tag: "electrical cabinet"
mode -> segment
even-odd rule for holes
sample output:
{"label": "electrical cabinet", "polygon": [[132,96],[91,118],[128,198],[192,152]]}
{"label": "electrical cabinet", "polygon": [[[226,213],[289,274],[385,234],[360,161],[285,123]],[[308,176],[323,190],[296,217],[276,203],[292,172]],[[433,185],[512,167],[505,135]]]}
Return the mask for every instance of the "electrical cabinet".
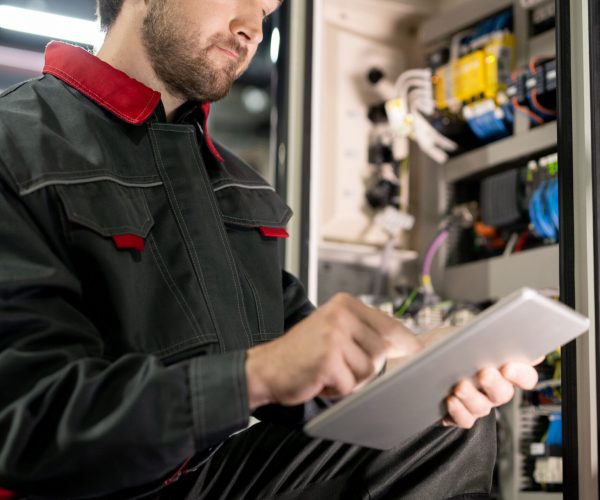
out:
{"label": "electrical cabinet", "polygon": [[[493,217],[501,184],[514,177],[527,194],[518,214],[511,219],[500,249],[493,247],[494,238],[484,234],[487,229],[452,227],[431,257],[429,281],[442,301],[450,300],[469,313],[471,304],[487,304],[525,285],[559,294],[559,250],[556,236],[541,230],[530,202],[534,195],[545,196],[557,174],[548,169],[557,150],[556,102],[542,101],[542,92],[556,90],[556,55],[553,1],[525,2],[518,0],[319,0],[311,3],[312,87],[311,95],[310,178],[308,261],[309,295],[320,304],[337,291],[351,291],[377,303],[387,296],[390,310],[397,310],[394,295],[407,296],[418,287],[422,269],[431,252],[430,242],[440,235],[440,222],[472,205],[478,205],[476,218]],[[435,85],[433,96],[442,123],[460,100],[460,120],[469,124],[473,142],[450,153],[448,161],[438,164],[416,143],[397,145],[378,129],[377,108],[384,101],[391,122],[396,78],[413,68],[428,68]],[[540,415],[547,420],[560,413],[560,400],[531,403],[532,395],[521,394],[502,413],[500,420],[499,494],[503,499],[563,497],[559,491],[532,491],[543,487],[532,479],[531,450],[532,421]],[[399,193],[392,206],[414,218],[414,225],[406,224],[391,236],[380,219],[382,210],[369,197],[376,158],[385,158],[385,150],[374,148],[374,134],[385,145],[405,151],[395,166]],[[478,237],[491,247],[477,252],[463,250]],[[559,480],[537,472],[537,477],[554,482],[543,484],[545,490],[560,490]],[[490,97],[495,103],[491,111],[502,123],[486,122]],[[485,23],[496,23],[503,37],[485,32]],[[555,395],[561,383],[549,381],[536,388],[541,392],[551,385]],[[461,47],[461,38],[472,37],[471,49]],[[521,242],[524,231],[533,233],[533,241]],[[388,79],[388,86],[373,83],[383,75]],[[425,323],[433,321],[430,310]],[[456,315],[457,325],[463,316]]]}

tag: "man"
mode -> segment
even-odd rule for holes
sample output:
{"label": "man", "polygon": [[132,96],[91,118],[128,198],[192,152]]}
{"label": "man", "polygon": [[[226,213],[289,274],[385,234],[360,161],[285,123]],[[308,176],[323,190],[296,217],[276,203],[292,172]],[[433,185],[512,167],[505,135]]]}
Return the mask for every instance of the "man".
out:
{"label": "man", "polygon": [[[423,345],[399,323],[343,294],[314,312],[297,280],[280,270],[277,247],[291,213],[268,185],[230,152],[212,142],[206,128],[208,104],[225,96],[238,76],[246,69],[262,39],[262,22],[280,5],[278,0],[98,0],[99,13],[108,35],[97,57],[67,44],[49,44],[43,77],[7,90],[0,99],[0,460],[0,485],[19,494],[45,498],[428,498],[487,498],[495,455],[493,417],[475,420],[512,397],[514,385],[529,387],[536,383],[535,369],[521,363],[479,374],[478,385],[463,381],[448,398],[446,426],[437,426],[395,450],[385,453],[307,438],[297,426],[327,404],[325,399],[346,396],[400,358],[416,353]],[[251,412],[263,422],[246,430]]]}

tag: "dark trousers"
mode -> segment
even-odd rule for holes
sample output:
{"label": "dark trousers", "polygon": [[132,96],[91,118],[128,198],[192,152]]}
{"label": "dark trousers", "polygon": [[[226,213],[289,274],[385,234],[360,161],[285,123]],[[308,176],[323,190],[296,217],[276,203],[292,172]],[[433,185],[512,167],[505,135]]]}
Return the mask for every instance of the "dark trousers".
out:
{"label": "dark trousers", "polygon": [[184,476],[152,498],[163,500],[275,499],[280,500],[302,500],[417,499],[428,500],[489,498],[496,452],[495,423],[493,416],[479,421],[471,431],[433,427],[398,448],[384,452],[309,438],[298,429],[272,424],[260,423],[228,440],[199,470]]}

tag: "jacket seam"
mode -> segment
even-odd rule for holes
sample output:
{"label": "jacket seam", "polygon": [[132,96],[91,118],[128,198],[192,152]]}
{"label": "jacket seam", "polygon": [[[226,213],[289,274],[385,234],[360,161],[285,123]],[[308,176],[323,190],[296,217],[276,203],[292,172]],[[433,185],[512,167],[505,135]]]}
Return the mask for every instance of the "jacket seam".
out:
{"label": "jacket seam", "polygon": [[[191,246],[192,242],[191,238],[184,221],[180,214],[181,210],[179,203],[172,187],[169,183],[164,183],[170,203],[174,204],[173,211],[176,221],[185,243],[188,255],[190,259],[208,311],[217,335],[218,343],[223,351],[223,340],[220,334],[215,313],[208,295],[208,291],[201,268],[194,250]],[[157,139],[153,127],[148,127],[149,132],[153,139],[151,142],[159,170],[164,177],[170,181],[170,179],[163,164],[161,154],[156,145]]]}
{"label": "jacket seam", "polygon": [[248,274],[244,269],[240,269],[240,272],[244,277],[250,289],[255,305],[258,318],[258,325],[259,333],[263,333],[265,326],[264,317],[262,313],[262,307],[260,302],[258,293],[255,287]]}
{"label": "jacket seam", "polygon": [[236,188],[252,190],[264,190],[268,191],[275,192],[275,189],[271,186],[260,184],[252,185],[248,184],[236,183],[227,184],[214,188],[213,190],[215,193],[229,188]]}
{"label": "jacket seam", "polygon": [[39,190],[50,186],[61,185],[67,186],[70,185],[77,185],[90,184],[100,182],[112,182],[125,187],[138,188],[150,188],[159,187],[163,185],[162,181],[151,182],[147,183],[138,183],[123,181],[113,177],[107,176],[98,176],[94,177],[77,179],[65,179],[63,180],[57,179],[45,181],[32,185],[27,188],[21,187],[19,193],[22,197],[33,193]]}
{"label": "jacket seam", "polygon": [[192,339],[187,339],[183,341],[172,344],[170,347],[155,351],[151,353],[154,356],[161,358],[163,358],[176,355],[187,350],[188,349],[180,349],[184,346],[190,345],[193,347],[198,347],[211,344],[217,341],[213,338],[204,338],[202,339],[194,338]]}
{"label": "jacket seam", "polygon": [[[206,341],[198,324],[187,302],[182,295],[181,291],[177,286],[165,263],[155,238],[150,233],[149,240],[152,255],[159,270],[169,289],[186,316],[196,336],[195,340]],[[183,343],[171,344],[168,348],[163,349],[157,352],[164,355],[163,351],[172,351],[174,347],[181,345]],[[191,341],[195,339],[187,339]]]}
{"label": "jacket seam", "polygon": [[[239,274],[233,261],[233,257],[230,246],[226,240],[224,233],[224,226],[219,225],[218,232],[219,236],[224,247],[229,267],[232,274],[234,286],[236,290],[236,298],[238,313],[248,341],[249,345],[253,345],[252,338],[245,314],[245,308],[242,302],[242,294]],[[201,168],[202,162],[197,149],[196,145],[191,138],[195,138],[195,134],[189,136],[191,149],[196,159],[196,162],[201,174],[206,178],[206,171]],[[216,199],[213,192],[209,199],[211,209],[216,220],[221,220],[222,213],[217,207]],[[207,179],[207,191],[210,193],[212,192],[208,188],[211,184],[209,179]]]}
{"label": "jacket seam", "polygon": [[240,183],[246,185],[256,185],[273,187],[265,181],[261,179],[262,180],[255,180],[240,178],[227,172],[228,175],[225,175],[219,178],[212,181],[212,185],[215,187],[225,183]]}
{"label": "jacket seam", "polygon": [[281,218],[277,220],[269,219],[271,220],[263,219],[258,219],[256,218],[252,219],[248,219],[241,217],[236,217],[228,215],[222,215],[223,220],[227,221],[232,223],[241,222],[253,227],[263,224],[283,224],[287,217],[289,221],[289,216],[291,216],[291,209],[286,209],[286,210]]}

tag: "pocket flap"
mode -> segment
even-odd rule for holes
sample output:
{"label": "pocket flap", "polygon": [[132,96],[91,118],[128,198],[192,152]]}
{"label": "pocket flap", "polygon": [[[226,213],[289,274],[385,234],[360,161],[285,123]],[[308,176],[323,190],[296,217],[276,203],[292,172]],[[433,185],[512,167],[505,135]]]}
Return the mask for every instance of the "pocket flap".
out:
{"label": "pocket flap", "polygon": [[107,181],[102,181],[82,184],[55,187],[65,209],[67,219],[71,222],[84,226],[106,237],[111,237],[128,234],[143,238],[146,238],[154,223],[143,192],[143,188],[127,187]]}
{"label": "pocket flap", "polygon": [[261,186],[226,185],[214,190],[225,222],[250,227],[260,227],[285,228],[293,213],[291,209],[286,205],[273,188],[267,185]]}

